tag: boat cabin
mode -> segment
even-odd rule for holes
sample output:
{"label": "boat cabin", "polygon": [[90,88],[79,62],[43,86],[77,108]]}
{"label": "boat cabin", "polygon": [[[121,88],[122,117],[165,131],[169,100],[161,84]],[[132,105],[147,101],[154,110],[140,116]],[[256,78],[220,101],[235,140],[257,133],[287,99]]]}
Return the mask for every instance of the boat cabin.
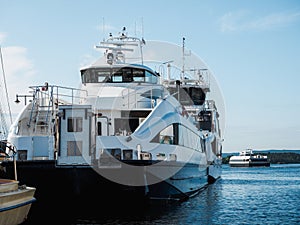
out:
{"label": "boat cabin", "polygon": [[251,149],[247,149],[245,150],[240,152],[239,155],[242,156],[252,156],[252,150]]}

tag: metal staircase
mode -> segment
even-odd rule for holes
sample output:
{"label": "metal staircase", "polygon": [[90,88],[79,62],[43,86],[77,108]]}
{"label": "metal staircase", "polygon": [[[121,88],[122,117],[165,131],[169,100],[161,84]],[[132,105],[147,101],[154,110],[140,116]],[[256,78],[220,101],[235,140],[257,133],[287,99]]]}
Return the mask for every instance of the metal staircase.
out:
{"label": "metal staircase", "polygon": [[33,98],[30,113],[29,119],[27,125],[28,128],[32,128],[32,131],[41,135],[48,135],[53,133],[53,128],[54,122],[54,118],[58,109],[58,104],[73,104],[76,99],[81,98],[74,95],[74,91],[78,91],[82,92],[82,90],[73,88],[64,87],[53,85],[49,86],[46,82],[44,86],[37,86],[29,87],[33,89]]}
{"label": "metal staircase", "polygon": [[50,87],[48,91],[48,84],[47,86],[37,87],[36,87],[34,91],[31,110],[29,119],[28,124],[27,123],[28,128],[32,127],[34,133],[44,134],[46,135],[51,133],[50,119],[53,114],[54,109],[53,94],[53,87]]}

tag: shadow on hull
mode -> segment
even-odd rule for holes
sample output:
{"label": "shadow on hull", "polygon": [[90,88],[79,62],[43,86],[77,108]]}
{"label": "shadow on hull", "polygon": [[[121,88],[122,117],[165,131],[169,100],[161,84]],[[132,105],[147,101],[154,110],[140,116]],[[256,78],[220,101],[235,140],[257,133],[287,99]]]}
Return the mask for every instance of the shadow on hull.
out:
{"label": "shadow on hull", "polygon": [[[197,184],[199,188],[191,189],[183,193],[169,182],[162,182],[146,186],[129,186],[120,184],[110,181],[97,173],[92,167],[56,167],[55,160],[43,160],[39,161],[18,161],[17,168],[20,184],[24,184],[36,187],[36,201],[31,210],[29,215],[27,224],[45,224],[45,218],[51,224],[61,222],[62,218],[67,220],[77,218],[105,218],[113,215],[117,212],[119,216],[125,216],[136,213],[141,214],[153,206],[151,205],[161,205],[184,201],[198,194],[201,190],[205,189],[210,182],[214,181],[206,176],[201,178],[201,182]],[[8,178],[14,176],[13,169],[13,164],[10,162],[3,163],[6,172],[1,175]],[[68,224],[69,220],[63,223]]]}

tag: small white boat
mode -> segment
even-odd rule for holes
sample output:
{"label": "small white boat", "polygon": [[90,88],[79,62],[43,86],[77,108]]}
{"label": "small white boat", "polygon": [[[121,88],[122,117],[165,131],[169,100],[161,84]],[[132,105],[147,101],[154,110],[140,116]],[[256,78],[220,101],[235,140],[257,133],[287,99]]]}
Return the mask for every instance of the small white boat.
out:
{"label": "small white boat", "polygon": [[[28,187],[25,185],[20,185],[17,179],[16,161],[14,156],[16,155],[17,151],[14,145],[7,141],[8,128],[8,124],[6,120],[5,110],[5,103],[8,103],[8,98],[4,99],[1,98],[0,105],[0,116],[1,120],[0,125],[0,225],[15,225],[23,223],[27,218],[32,203],[36,200],[34,196],[36,188],[32,187]],[[9,159],[15,159],[13,160],[8,160],[13,162],[14,179],[3,179],[5,169],[4,168],[2,162],[6,161]],[[0,53],[1,63],[3,75],[3,80],[5,83],[5,77],[1,48],[0,49]],[[5,90],[2,90],[2,85],[1,83],[0,88],[1,97],[6,95],[1,93],[7,93],[6,84],[4,84]]]}
{"label": "small white boat", "polygon": [[[24,185],[20,185],[17,179],[16,166],[16,161],[14,160],[15,175],[15,179],[4,179],[0,177],[0,225],[15,225],[23,223],[27,218],[32,203],[36,200],[34,196],[36,189],[37,188],[31,187]],[[3,168],[1,163],[9,158],[13,157],[16,152],[12,146],[8,142],[4,141],[0,141],[0,164],[1,170]],[[4,150],[8,148],[10,153],[5,153]]]}
{"label": "small white boat", "polygon": [[238,156],[231,156],[229,161],[229,165],[232,167],[245,167],[264,166],[270,166],[270,162],[267,156],[261,154],[257,154],[253,153],[252,149],[247,149],[245,150],[240,152]]}
{"label": "small white boat", "polygon": [[23,223],[27,218],[31,205],[36,199],[34,198],[35,188],[22,185],[20,186],[18,181],[14,180],[6,179],[0,179],[0,225],[15,225]]}

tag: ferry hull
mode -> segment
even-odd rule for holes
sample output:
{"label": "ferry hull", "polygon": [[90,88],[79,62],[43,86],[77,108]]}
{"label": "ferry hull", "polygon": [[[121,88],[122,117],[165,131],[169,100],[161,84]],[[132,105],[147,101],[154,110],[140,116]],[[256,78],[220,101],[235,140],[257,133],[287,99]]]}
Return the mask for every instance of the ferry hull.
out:
{"label": "ferry hull", "polygon": [[230,163],[228,164],[232,167],[268,167],[270,166],[270,162],[249,162],[247,163]]}
{"label": "ferry hull", "polygon": [[256,159],[251,159],[250,163],[249,164],[250,167],[258,167],[260,166],[265,167],[269,167],[270,165],[270,161],[268,160],[260,159],[254,158]]}
{"label": "ferry hull", "polygon": [[208,183],[212,184],[213,183],[217,181],[217,180],[221,178],[222,170],[222,159],[220,158],[216,158],[212,164],[208,166]]}
{"label": "ferry hull", "polygon": [[[20,184],[34,185],[36,188],[36,198],[40,200],[32,207],[31,212],[35,217],[51,213],[59,214],[60,212],[64,214],[66,213],[64,209],[68,208],[71,212],[79,214],[92,213],[97,216],[100,210],[94,204],[104,204],[108,207],[103,211],[109,210],[110,207],[117,208],[122,208],[122,210],[130,205],[142,206],[157,200],[168,201],[182,201],[196,194],[208,185],[208,179],[207,168],[199,172],[199,165],[193,164],[187,164],[173,176],[164,180],[156,176],[156,172],[150,171],[145,172],[142,165],[149,165],[154,162],[149,161],[145,161],[144,164],[139,163],[141,170],[137,170],[135,176],[133,173],[131,177],[138,176],[142,180],[146,176],[144,185],[136,186],[125,185],[114,182],[107,179],[90,166],[62,166],[58,167],[55,160],[35,160],[29,161],[21,161],[17,162],[17,170]],[[13,169],[13,164],[5,161],[4,166],[6,171],[5,176],[10,177],[14,176]],[[152,181],[161,179],[159,183],[151,183]],[[121,169],[116,169],[116,172],[122,173]]]}

